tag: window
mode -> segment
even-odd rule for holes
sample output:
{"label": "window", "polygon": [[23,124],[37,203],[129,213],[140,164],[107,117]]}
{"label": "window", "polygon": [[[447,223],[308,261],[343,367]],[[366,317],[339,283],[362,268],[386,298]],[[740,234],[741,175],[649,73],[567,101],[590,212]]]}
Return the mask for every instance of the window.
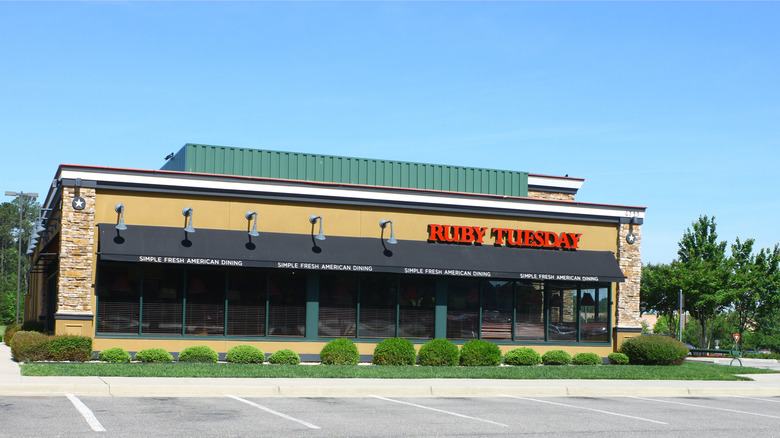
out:
{"label": "window", "polygon": [[98,302],[97,333],[126,334],[139,334],[140,327],[139,310],[141,287],[141,271],[140,267],[129,268],[118,266],[109,265],[102,268],[99,274],[99,286],[97,290]]}
{"label": "window", "polygon": [[411,277],[400,279],[401,286],[399,324],[399,336],[404,338],[417,339],[434,339],[435,318],[434,320],[436,280],[431,277]]}
{"label": "window", "polygon": [[186,287],[186,314],[185,335],[224,335],[225,319],[225,299],[226,275],[224,271],[202,269],[197,271],[191,270],[187,272]]}
{"label": "window", "polygon": [[144,268],[143,285],[143,299],[142,334],[163,334],[182,335],[184,271],[178,267],[160,266],[148,266]]}
{"label": "window", "polygon": [[513,301],[513,294],[514,282],[510,281],[486,281],[482,283],[482,312],[481,335],[481,339],[502,340],[510,341],[512,337]]}
{"label": "window", "polygon": [[269,300],[269,336],[284,336],[301,337],[305,336],[306,306],[306,293],[307,283],[305,275],[298,274],[293,272],[276,272],[270,275],[268,288]]}
{"label": "window", "polygon": [[608,289],[603,288],[582,289],[580,301],[580,316],[581,342],[608,342],[609,338],[608,319],[609,299]]}
{"label": "window", "polygon": [[576,285],[558,284],[552,283],[549,288],[549,306],[548,341],[559,341],[573,342],[577,341],[577,303],[576,299],[577,295]]}
{"label": "window", "polygon": [[479,280],[471,279],[457,279],[453,278],[448,281],[447,322],[447,327],[446,331],[448,339],[474,339],[478,338],[479,332],[479,310],[480,303]]}
{"label": "window", "polygon": [[358,286],[357,276],[346,274],[320,274],[319,317],[318,333],[319,337],[356,337],[357,298]]}
{"label": "window", "polygon": [[267,276],[263,271],[246,269],[247,270],[234,270],[229,273],[227,294],[228,304],[228,317],[227,336],[266,336],[266,303],[267,297],[266,290],[268,286]]}
{"label": "window", "polygon": [[543,302],[544,300],[544,283],[540,282],[518,282],[516,289],[515,337],[515,341],[545,341],[544,310]]}
{"label": "window", "polygon": [[360,285],[359,330],[359,338],[387,338],[396,336],[396,327],[398,292],[398,276],[377,275],[363,278]]}

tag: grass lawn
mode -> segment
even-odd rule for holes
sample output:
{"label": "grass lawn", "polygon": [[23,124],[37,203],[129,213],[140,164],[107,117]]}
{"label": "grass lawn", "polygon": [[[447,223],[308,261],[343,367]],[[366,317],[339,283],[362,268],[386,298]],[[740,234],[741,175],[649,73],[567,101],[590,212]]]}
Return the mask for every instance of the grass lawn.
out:
{"label": "grass lawn", "polygon": [[625,379],[648,380],[749,380],[735,375],[774,372],[769,370],[746,367],[735,367],[696,362],[687,362],[679,366],[616,366],[612,365],[594,366],[477,367],[370,366],[298,365],[270,365],[217,363],[213,364],[195,363],[134,363],[124,364],[102,363],[34,363],[21,365],[22,376],[112,376],[135,377],[215,377],[248,378],[401,378],[411,379],[432,378],[508,379]]}

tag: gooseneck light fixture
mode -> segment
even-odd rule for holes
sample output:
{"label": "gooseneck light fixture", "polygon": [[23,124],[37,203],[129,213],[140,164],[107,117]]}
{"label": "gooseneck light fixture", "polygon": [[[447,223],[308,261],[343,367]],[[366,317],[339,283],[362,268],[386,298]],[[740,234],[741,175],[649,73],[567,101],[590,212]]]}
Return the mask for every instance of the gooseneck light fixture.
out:
{"label": "gooseneck light fixture", "polygon": [[379,226],[382,228],[382,235],[384,232],[384,230],[389,222],[390,226],[390,237],[387,241],[388,244],[395,244],[398,242],[397,241],[394,234],[393,227],[393,221],[391,220],[383,220],[380,220]]}
{"label": "gooseneck light fixture", "polygon": [[127,230],[127,227],[124,222],[123,211],[124,213],[124,205],[120,203],[115,205],[115,210],[118,215],[118,221],[116,227],[117,230],[122,231]]}
{"label": "gooseneck light fixture", "polygon": [[[195,231],[193,224],[193,207],[187,207],[182,210],[183,215],[185,218],[185,226],[184,231],[187,233],[194,233]],[[187,217],[189,220],[188,222]]]}
{"label": "gooseneck light fixture", "polygon": [[315,239],[320,240],[326,240],[326,238],[323,233],[323,219],[321,215],[311,215],[309,219],[310,223],[315,224],[319,219],[319,232],[317,236],[315,236]]}
{"label": "gooseneck light fixture", "polygon": [[252,229],[248,232],[249,236],[255,237],[259,237],[259,232],[257,230],[257,212],[255,211],[247,211],[245,214],[246,219],[250,222],[252,218],[254,215],[254,223]]}

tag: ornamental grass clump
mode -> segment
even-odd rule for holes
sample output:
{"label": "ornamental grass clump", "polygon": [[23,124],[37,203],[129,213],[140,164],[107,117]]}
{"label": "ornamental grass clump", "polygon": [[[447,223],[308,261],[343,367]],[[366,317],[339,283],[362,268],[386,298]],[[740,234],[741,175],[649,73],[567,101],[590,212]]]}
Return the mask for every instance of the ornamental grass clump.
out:
{"label": "ornamental grass clump", "polygon": [[160,348],[148,348],[137,352],[134,357],[135,361],[147,362],[173,362],[173,356],[169,352],[164,349]]}
{"label": "ornamental grass clump", "polygon": [[275,352],[268,358],[268,362],[272,364],[285,365],[296,365],[300,364],[301,360],[298,354],[293,351],[289,349],[283,349]]}
{"label": "ornamental grass clump", "polygon": [[382,341],[375,347],[372,360],[372,363],[378,365],[414,365],[416,361],[416,351],[413,342],[407,339],[399,338],[389,338]]}
{"label": "ornamental grass clump", "polygon": [[329,365],[357,365],[359,362],[359,353],[355,344],[350,340],[346,338],[337,338],[327,343],[320,352],[320,357],[322,364]]}
{"label": "ornamental grass clump", "polygon": [[542,356],[542,363],[545,365],[566,365],[570,364],[572,359],[570,354],[562,350],[551,350],[546,352]]}
{"label": "ornamental grass clump", "polygon": [[621,346],[620,352],[625,354],[629,359],[630,363],[636,365],[678,365],[684,362],[690,350],[682,343],[671,337],[659,335],[650,335],[648,336],[639,336],[631,338],[625,340]]}
{"label": "ornamental grass clump", "polygon": [[486,341],[474,339],[465,343],[460,350],[460,365],[465,366],[498,366],[501,362],[502,355],[500,349],[496,344]]}
{"label": "ornamental grass clump", "polygon": [[212,348],[205,345],[199,345],[197,346],[191,346],[186,348],[180,352],[178,359],[179,362],[191,362],[212,363],[216,363],[218,360],[218,354]]}
{"label": "ornamental grass clump", "polygon": [[429,366],[458,366],[460,353],[456,345],[449,340],[440,338],[431,340],[420,347],[418,354],[420,365]]}
{"label": "ornamental grass clump", "polygon": [[533,349],[528,347],[521,347],[508,351],[504,357],[504,363],[508,365],[523,366],[531,366],[540,364],[542,361],[541,355]]}
{"label": "ornamental grass clump", "polygon": [[614,353],[610,353],[607,357],[611,365],[625,365],[629,364],[629,360],[628,356],[622,353],[612,352]]}
{"label": "ornamental grass clump", "polygon": [[127,363],[131,361],[131,354],[121,347],[113,347],[100,351],[97,358],[101,361],[113,363]]}
{"label": "ornamental grass clump", "polygon": [[263,363],[265,360],[265,356],[261,349],[252,345],[245,344],[237,345],[229,349],[226,355],[226,362],[247,364],[252,363]]}
{"label": "ornamental grass clump", "polygon": [[601,365],[603,361],[599,355],[595,353],[589,352],[583,352],[577,353],[572,357],[572,363],[575,365]]}

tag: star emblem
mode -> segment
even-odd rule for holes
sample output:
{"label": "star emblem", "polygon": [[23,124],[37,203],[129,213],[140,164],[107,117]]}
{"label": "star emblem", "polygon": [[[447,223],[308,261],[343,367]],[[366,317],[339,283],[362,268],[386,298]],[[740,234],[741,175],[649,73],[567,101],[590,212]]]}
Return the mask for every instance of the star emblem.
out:
{"label": "star emblem", "polygon": [[83,210],[85,207],[86,203],[83,197],[78,196],[73,199],[72,204],[73,208],[76,210]]}

